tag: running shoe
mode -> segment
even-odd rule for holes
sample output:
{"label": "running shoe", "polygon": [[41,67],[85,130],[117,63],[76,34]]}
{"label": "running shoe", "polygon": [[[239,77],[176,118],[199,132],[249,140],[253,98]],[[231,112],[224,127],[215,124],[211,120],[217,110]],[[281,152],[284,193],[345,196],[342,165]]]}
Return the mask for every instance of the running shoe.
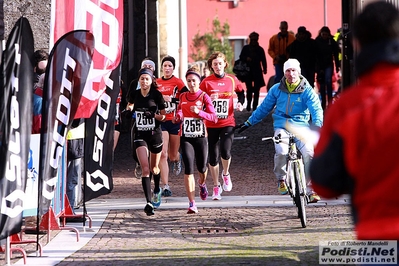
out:
{"label": "running shoe", "polygon": [[181,153],[179,156],[179,160],[175,162],[173,162],[173,170],[172,170],[174,174],[174,175],[178,176],[181,172],[182,168],[182,160]]}
{"label": "running shoe", "polygon": [[154,208],[158,208],[161,204],[162,189],[160,188],[159,192],[157,193],[154,192],[153,194],[152,203],[154,207]]}
{"label": "running shoe", "polygon": [[310,195],[309,196],[309,203],[316,203],[321,200],[320,196],[315,193],[314,193]]}
{"label": "running shoe", "polygon": [[189,207],[187,213],[188,214],[193,214],[198,213],[198,210],[195,204],[195,202],[191,202],[189,203]]}
{"label": "running shoe", "polygon": [[162,191],[162,196],[164,197],[168,197],[172,196],[172,193],[170,189],[169,185],[165,185]]}
{"label": "running shoe", "polygon": [[222,199],[221,195],[223,191],[223,190],[220,184],[219,185],[214,187],[213,190],[213,194],[212,199],[215,200],[220,200]]}
{"label": "running shoe", "polygon": [[148,216],[154,215],[154,208],[152,204],[148,202],[145,207],[144,210],[144,211],[147,215]]}
{"label": "running shoe", "polygon": [[286,195],[288,193],[288,189],[284,180],[279,180],[278,183],[278,192],[282,195]]}
{"label": "running shoe", "polygon": [[223,190],[226,191],[231,191],[232,189],[232,184],[230,174],[224,175],[222,172],[223,186]]}
{"label": "running shoe", "polygon": [[142,177],[142,169],[140,164],[138,163],[136,163],[136,166],[134,171],[135,175],[135,177],[139,179],[140,178]]}
{"label": "running shoe", "polygon": [[200,190],[200,197],[202,200],[206,200],[208,196],[208,192],[206,184],[204,183],[205,184],[200,185],[202,184],[199,184]]}

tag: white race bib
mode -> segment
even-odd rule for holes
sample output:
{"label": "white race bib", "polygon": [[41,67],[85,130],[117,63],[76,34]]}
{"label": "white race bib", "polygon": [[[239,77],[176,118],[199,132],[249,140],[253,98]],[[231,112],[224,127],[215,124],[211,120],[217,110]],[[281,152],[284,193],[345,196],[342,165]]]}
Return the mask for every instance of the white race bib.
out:
{"label": "white race bib", "polygon": [[137,111],[135,112],[136,116],[136,126],[139,131],[147,131],[154,130],[155,128],[155,119],[153,118],[149,119],[144,116],[144,112],[140,111]]}
{"label": "white race bib", "polygon": [[193,138],[198,137],[204,137],[205,135],[205,129],[203,120],[199,118],[185,118],[184,117],[182,126],[183,128],[183,133],[185,137],[189,137]]}
{"label": "white race bib", "polygon": [[213,103],[216,114],[219,119],[225,119],[228,117],[229,109],[229,99],[215,99],[211,102]]}
{"label": "white race bib", "polygon": [[176,108],[176,104],[171,102],[166,102],[165,100],[165,110],[167,114],[174,112]]}

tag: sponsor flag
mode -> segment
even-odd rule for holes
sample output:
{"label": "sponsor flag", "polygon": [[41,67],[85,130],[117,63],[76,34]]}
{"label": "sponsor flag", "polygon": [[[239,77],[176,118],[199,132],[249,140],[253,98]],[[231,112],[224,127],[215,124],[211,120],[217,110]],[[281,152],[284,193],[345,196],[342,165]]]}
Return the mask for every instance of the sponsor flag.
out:
{"label": "sponsor flag", "polygon": [[84,165],[85,167],[84,200],[88,201],[92,199],[111,192],[113,188],[113,182],[112,177],[114,134],[116,112],[116,102],[120,89],[120,69],[119,67],[112,71],[111,75],[107,81],[107,88],[100,98],[96,109],[90,118],[86,119],[85,148]]}
{"label": "sponsor flag", "polygon": [[75,118],[89,118],[96,108],[98,100],[102,94],[106,89],[109,78],[113,69],[117,68],[121,59],[121,53],[123,30],[123,0],[82,0],[78,1],[74,0],[52,0],[51,6],[52,10],[51,23],[50,46],[64,34],[72,30],[85,29],[93,33],[96,39],[93,61],[87,82],[83,92]]}
{"label": "sponsor flag", "polygon": [[32,59],[34,48],[33,34],[29,22],[26,18],[22,17],[16,22],[7,40],[6,48],[3,54],[1,68],[0,113],[0,214],[0,239],[3,239],[13,234],[20,232],[22,223],[23,204],[25,193],[26,183],[28,171],[27,166],[29,156],[30,138],[32,115],[33,66]]}
{"label": "sponsor flag", "polygon": [[61,160],[61,156],[65,145],[67,132],[71,125],[79,104],[81,95],[86,82],[92,61],[92,57],[94,50],[94,38],[93,34],[85,30],[76,30],[68,33],[61,37],[54,46],[49,56],[48,66],[46,72],[43,92],[41,141],[40,146],[39,179],[41,183],[39,186],[39,214],[42,215],[47,212],[53,198],[58,176],[58,172]]}

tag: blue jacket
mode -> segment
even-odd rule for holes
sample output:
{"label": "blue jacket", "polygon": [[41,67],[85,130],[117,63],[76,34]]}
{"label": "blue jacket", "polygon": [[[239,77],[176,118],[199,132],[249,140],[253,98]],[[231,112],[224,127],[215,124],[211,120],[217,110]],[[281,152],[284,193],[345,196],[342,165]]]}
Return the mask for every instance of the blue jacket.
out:
{"label": "blue jacket", "polygon": [[39,95],[35,93],[33,95],[33,109],[32,126],[32,130],[31,132],[32,134],[36,134],[40,133],[42,120],[42,96]]}
{"label": "blue jacket", "polygon": [[320,101],[318,96],[305,78],[301,76],[301,81],[294,91],[290,93],[287,88],[286,83],[286,79],[284,76],[281,81],[271,87],[266,97],[261,104],[252,114],[248,119],[246,123],[248,126],[257,124],[270,113],[274,108],[274,112],[272,116],[274,121],[274,129],[279,128],[286,128],[286,123],[288,122],[298,126],[309,126],[311,118],[313,126],[321,127],[323,123],[323,112]]}

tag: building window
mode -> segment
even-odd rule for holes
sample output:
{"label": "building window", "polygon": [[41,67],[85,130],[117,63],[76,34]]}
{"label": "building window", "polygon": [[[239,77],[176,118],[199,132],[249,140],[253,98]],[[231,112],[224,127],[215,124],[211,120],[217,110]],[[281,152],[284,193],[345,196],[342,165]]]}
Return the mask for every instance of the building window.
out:
{"label": "building window", "polygon": [[230,36],[229,38],[228,36],[229,42],[230,44],[233,49],[234,53],[234,61],[238,59],[242,49],[245,44],[247,44],[247,36]]}

